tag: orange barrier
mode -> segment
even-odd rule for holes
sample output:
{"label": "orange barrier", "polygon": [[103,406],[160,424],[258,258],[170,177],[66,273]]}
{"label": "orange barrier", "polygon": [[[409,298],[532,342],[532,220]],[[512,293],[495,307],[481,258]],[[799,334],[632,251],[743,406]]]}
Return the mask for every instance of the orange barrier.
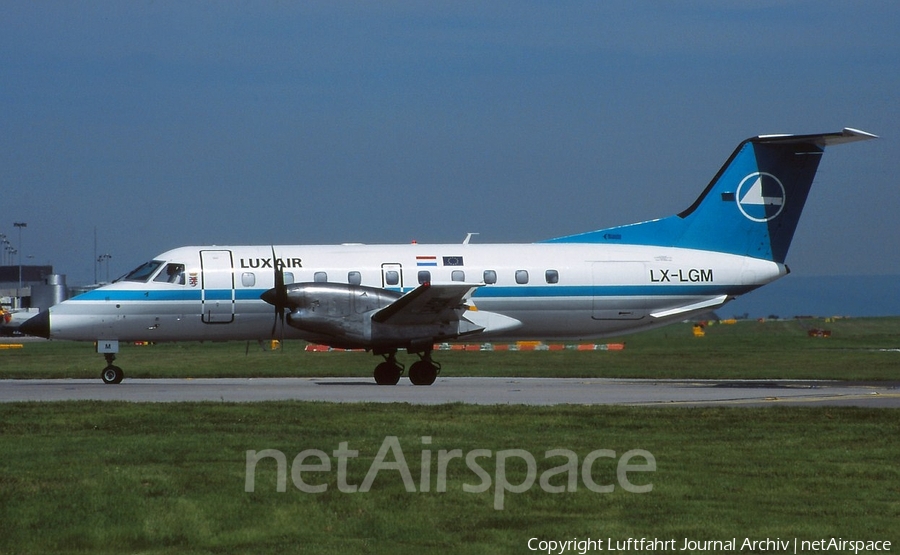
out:
{"label": "orange barrier", "polygon": [[[466,343],[450,343],[434,344],[433,349],[437,351],[458,351],[469,352],[492,351],[561,351],[565,350],[586,351],[621,351],[625,349],[625,343],[593,344],[545,344],[539,341],[522,341],[515,344],[496,344],[486,343],[482,344]],[[364,349],[335,349],[325,345],[307,344],[305,352],[364,352]]]}

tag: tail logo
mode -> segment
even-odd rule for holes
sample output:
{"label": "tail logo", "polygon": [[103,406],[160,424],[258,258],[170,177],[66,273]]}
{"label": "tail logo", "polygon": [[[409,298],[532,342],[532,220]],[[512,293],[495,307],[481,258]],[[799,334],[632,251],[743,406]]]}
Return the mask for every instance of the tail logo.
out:
{"label": "tail logo", "polygon": [[784,187],[780,180],[772,174],[763,172],[755,172],[744,177],[737,188],[736,195],[738,208],[745,217],[755,222],[767,222],[779,216],[783,210],[786,196]]}

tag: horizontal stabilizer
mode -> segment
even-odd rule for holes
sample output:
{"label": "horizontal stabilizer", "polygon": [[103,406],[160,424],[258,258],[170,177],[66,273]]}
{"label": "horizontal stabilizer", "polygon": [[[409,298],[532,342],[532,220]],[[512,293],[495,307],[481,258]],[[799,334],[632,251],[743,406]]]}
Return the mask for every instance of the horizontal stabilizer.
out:
{"label": "horizontal stabilizer", "polygon": [[879,138],[878,136],[867,132],[850,128],[844,128],[841,132],[812,135],[762,135],[750,140],[753,140],[758,143],[780,143],[784,144],[809,143],[816,144],[822,147]]}

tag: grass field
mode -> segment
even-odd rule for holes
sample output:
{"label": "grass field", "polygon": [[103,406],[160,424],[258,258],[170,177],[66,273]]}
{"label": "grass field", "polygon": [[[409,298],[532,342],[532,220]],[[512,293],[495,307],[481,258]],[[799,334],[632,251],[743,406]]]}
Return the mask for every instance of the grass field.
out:
{"label": "grass field", "polygon": [[[707,328],[705,338],[694,338],[691,324],[680,324],[629,336],[601,340],[597,342],[625,342],[625,351],[435,352],[435,359],[442,363],[444,376],[512,376],[694,378],[774,378],[864,380],[900,380],[900,353],[889,351],[900,349],[900,318],[862,318],[825,322],[821,320],[743,321],[733,325],[714,325]],[[191,377],[360,376],[369,376],[379,359],[368,353],[306,353],[303,342],[287,342],[284,351],[263,351],[257,343],[184,343],[143,346],[123,345],[116,362],[131,378]],[[96,378],[105,363],[88,343],[53,341],[26,343],[23,349],[0,351],[0,378]],[[831,329],[830,338],[809,338],[806,332],[810,327]],[[403,355],[398,358],[409,365],[416,358]]]}
{"label": "grass field", "polygon": [[[688,540],[767,540],[890,540],[900,548],[900,412],[888,409],[820,408],[719,408],[551,407],[300,403],[140,403],[65,402],[0,404],[0,553],[423,553],[530,553],[528,539],[550,540],[654,538],[676,541],[671,554]],[[445,375],[790,378],[897,380],[900,371],[900,319],[855,319],[834,321],[743,322],[710,326],[704,338],[694,338],[687,324],[608,341],[627,341],[624,352],[439,352]],[[290,342],[286,352],[263,351],[254,343],[124,346],[118,360],[129,377],[274,376],[369,376],[376,358],[364,353],[305,353],[302,344]],[[0,351],[0,378],[67,377],[96,378],[104,362],[87,343],[33,342],[20,349]],[[653,488],[644,494],[626,490],[616,464],[632,449],[651,454],[656,470],[628,474],[633,485]],[[285,491],[277,491],[278,465],[273,457],[260,460],[251,474],[255,491],[246,492],[248,450],[284,454]],[[329,459],[330,471],[312,469],[322,460],[306,457],[292,473],[295,456],[311,448]],[[830,328],[831,338],[808,338],[807,327]],[[322,493],[301,492],[296,483],[326,486]],[[374,464],[377,471],[368,491],[361,491]],[[611,493],[592,491],[589,484],[614,486]],[[464,456],[484,450],[471,466]],[[577,460],[546,452],[563,449]],[[582,464],[599,450],[586,474]],[[409,485],[399,467],[409,469]],[[526,454],[535,460],[530,473]]]}
{"label": "grass field", "polygon": [[[157,405],[90,402],[0,405],[0,553],[265,553],[528,552],[528,539],[653,538],[684,540],[831,538],[900,541],[900,442],[900,415],[890,410],[832,409],[668,409],[577,407],[500,407],[295,403]],[[549,449],[568,449],[582,461],[592,450],[610,449],[619,457],[631,449],[643,449],[654,456],[657,470],[630,475],[634,484],[653,487],[648,493],[630,493],[618,485],[610,494],[588,490],[577,471],[576,490],[551,493],[535,483],[521,493],[505,492],[502,511],[496,509],[499,451],[521,449],[534,455],[539,475],[567,461],[544,457]],[[280,450],[290,463],[304,449],[317,449],[330,456],[342,446],[360,453],[347,460],[346,485],[361,485],[386,437],[396,436],[415,486],[408,492],[399,470],[381,469],[368,492],[341,492],[334,460],[331,472],[306,472],[305,483],[328,486],[322,494],[299,491],[288,474],[286,492],[276,491],[276,462],[272,459],[258,462],[253,493],[246,492],[246,450]],[[437,452],[457,449],[464,453],[483,448],[494,454],[479,464],[489,476],[488,490],[472,494],[463,489],[483,482],[460,458],[447,465],[446,492],[437,491]],[[596,484],[616,484],[616,459],[601,458],[589,470]],[[528,483],[525,459],[509,458],[504,479],[511,485]],[[422,491],[422,451],[430,450],[429,491]],[[568,474],[556,475],[547,483],[565,490]],[[394,450],[384,460],[399,461]]]}

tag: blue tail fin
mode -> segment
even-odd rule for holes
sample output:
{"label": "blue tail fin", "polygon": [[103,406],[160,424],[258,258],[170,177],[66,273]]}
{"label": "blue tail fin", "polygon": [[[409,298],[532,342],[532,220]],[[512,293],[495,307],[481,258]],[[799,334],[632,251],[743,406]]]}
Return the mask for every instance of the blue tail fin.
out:
{"label": "blue tail fin", "polygon": [[870,134],[848,128],[833,134],[759,136],[742,142],[696,201],[686,210],[671,217],[553,239],[547,242],[567,242],[652,245],[700,249],[754,257],[783,263],[825,147],[831,145],[876,138]]}

